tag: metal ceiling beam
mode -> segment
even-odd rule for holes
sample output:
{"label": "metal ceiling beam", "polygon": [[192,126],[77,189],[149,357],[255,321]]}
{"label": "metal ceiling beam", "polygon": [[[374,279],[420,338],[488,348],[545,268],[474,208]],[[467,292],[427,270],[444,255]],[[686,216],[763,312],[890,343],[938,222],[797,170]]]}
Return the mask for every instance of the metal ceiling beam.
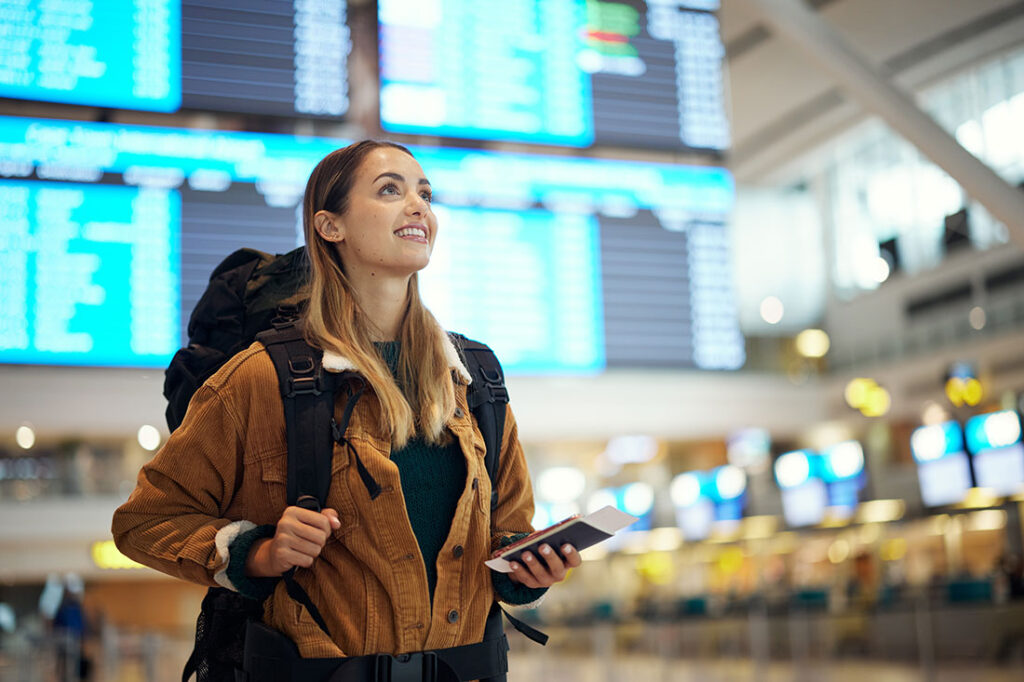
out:
{"label": "metal ceiling beam", "polygon": [[969,195],[986,207],[993,217],[1007,225],[1011,239],[1024,250],[1024,193],[1011,185],[960,145],[957,140],[920,109],[913,99],[893,84],[861,55],[847,40],[801,0],[747,0],[750,6],[773,31],[807,53],[838,82],[840,86],[867,109],[879,116],[958,182]]}

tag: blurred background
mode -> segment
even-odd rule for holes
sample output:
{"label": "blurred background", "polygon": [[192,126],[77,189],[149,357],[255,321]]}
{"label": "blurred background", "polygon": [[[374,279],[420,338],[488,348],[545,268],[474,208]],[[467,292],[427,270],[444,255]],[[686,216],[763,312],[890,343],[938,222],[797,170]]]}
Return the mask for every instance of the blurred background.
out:
{"label": "blurred background", "polygon": [[0,680],[175,680],[190,651],[202,588],[165,578],[122,557],[109,541],[110,514],[133,488],[137,471],[166,438],[162,370],[185,339],[188,316],[216,263],[239,246],[284,253],[300,242],[300,196],[311,168],[327,151],[368,136],[409,144],[432,181],[441,230],[431,267],[421,277],[424,298],[444,325],[490,343],[502,358],[537,494],[537,526],[612,503],[642,520],[585,555],[588,562],[525,617],[553,635],[543,650],[512,633],[511,679],[610,680],[1015,680],[1024,677],[1024,454],[1020,421],[1024,384],[1024,2],[1016,0],[416,0],[6,0],[0,11]]}

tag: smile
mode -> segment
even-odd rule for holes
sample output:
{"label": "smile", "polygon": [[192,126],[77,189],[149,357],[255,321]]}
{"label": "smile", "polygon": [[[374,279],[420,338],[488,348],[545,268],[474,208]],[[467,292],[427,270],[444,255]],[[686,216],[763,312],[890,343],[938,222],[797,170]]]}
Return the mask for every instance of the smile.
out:
{"label": "smile", "polygon": [[410,238],[416,241],[427,241],[427,232],[425,228],[420,226],[406,226],[394,232],[394,234],[400,238]]}

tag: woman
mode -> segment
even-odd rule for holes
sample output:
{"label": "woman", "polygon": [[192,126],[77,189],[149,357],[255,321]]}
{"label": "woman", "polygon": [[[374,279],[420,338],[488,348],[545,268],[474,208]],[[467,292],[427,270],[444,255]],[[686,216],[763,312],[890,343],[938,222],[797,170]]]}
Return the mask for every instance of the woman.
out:
{"label": "woman", "polygon": [[[491,511],[491,484],[484,466],[484,444],[465,401],[469,375],[451,341],[419,299],[416,273],[428,264],[438,227],[431,205],[431,186],[410,151],[396,144],[365,141],[328,154],[313,171],[304,195],[304,232],[311,265],[310,300],[304,322],[308,342],[322,349],[325,370],[358,372],[370,387],[356,404],[345,436],[383,492],[371,499],[347,451],[336,445],[327,506],[320,513],[285,505],[287,442],[276,374],[265,349],[258,342],[228,361],[194,396],[182,424],[139,476],[137,488],[114,516],[113,531],[118,547],[128,556],[163,572],[207,585],[223,585],[259,600],[265,598],[263,622],[292,639],[303,658],[329,658],[443,649],[482,641],[486,619],[495,598],[514,605],[533,602],[581,561],[572,547],[543,548],[544,562],[528,556],[508,575],[494,573],[482,564],[496,548],[531,530],[532,492],[514,418],[508,409],[496,480],[498,505]],[[330,637],[288,593],[279,577],[296,566],[295,578],[323,613]]]}

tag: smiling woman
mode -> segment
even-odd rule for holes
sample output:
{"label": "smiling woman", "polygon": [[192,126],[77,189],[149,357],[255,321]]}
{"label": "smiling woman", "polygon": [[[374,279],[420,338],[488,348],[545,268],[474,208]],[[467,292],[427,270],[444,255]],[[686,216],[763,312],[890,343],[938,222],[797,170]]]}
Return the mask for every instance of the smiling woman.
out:
{"label": "smiling woman", "polygon": [[[512,409],[504,409],[504,423],[485,428],[496,435],[489,447],[467,396],[472,376],[452,340],[419,299],[417,273],[428,265],[439,228],[426,175],[408,149],[388,142],[364,141],[328,154],[309,176],[303,204],[304,235],[310,264],[309,301],[301,323],[310,354],[322,352],[322,369],[339,374],[332,425],[335,444],[329,489],[318,511],[286,504],[285,484],[290,483],[288,436],[301,438],[286,420],[275,365],[259,340],[230,360],[197,391],[181,423],[155,458],[144,467],[134,494],[115,514],[113,531],[120,550],[133,559],[173,575],[209,585],[221,585],[263,603],[260,657],[274,659],[274,666],[254,666],[247,652],[245,673],[252,682],[273,679],[284,665],[293,679],[376,680],[376,655],[424,652],[439,668],[422,679],[443,680],[504,678],[507,645],[495,601],[517,604],[533,603],[581,561],[572,546],[542,546],[543,562],[526,552],[511,574],[492,573],[484,564],[495,549],[531,532],[534,509],[529,476]],[[292,596],[296,583],[309,594],[302,607]],[[330,677],[337,666],[323,659],[335,659],[351,675]],[[486,467],[491,459],[498,463],[496,473]],[[299,568],[292,582],[280,580]],[[303,659],[319,659],[312,669]]]}

